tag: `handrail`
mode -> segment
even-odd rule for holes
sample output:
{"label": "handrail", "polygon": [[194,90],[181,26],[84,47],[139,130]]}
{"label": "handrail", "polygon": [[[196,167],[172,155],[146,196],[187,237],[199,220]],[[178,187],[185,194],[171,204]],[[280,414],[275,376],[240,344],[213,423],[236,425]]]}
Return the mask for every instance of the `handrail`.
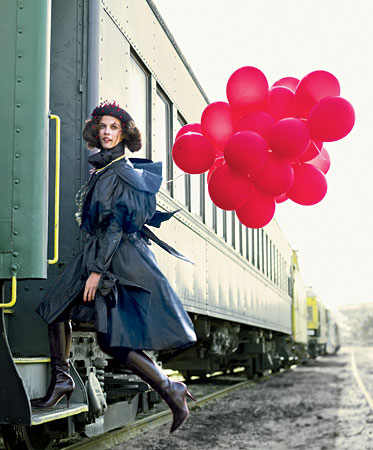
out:
{"label": "handrail", "polygon": [[60,117],[56,115],[50,115],[50,119],[56,120],[56,151],[55,174],[55,193],[54,228],[54,258],[48,261],[49,264],[53,264],[57,263],[59,256],[59,209],[60,187],[60,134],[61,124]]}
{"label": "handrail", "polygon": [[12,276],[12,288],[11,301],[7,303],[0,303],[0,308],[9,308],[14,306],[16,302],[17,296],[17,281],[16,276],[14,273]]}

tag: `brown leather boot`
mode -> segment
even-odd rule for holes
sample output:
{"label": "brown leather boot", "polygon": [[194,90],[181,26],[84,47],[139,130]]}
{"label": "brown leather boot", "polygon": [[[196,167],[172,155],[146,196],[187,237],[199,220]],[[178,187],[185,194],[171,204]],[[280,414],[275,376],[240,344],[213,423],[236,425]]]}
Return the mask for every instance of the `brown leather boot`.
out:
{"label": "brown leather boot", "polygon": [[66,394],[67,404],[67,408],[69,408],[69,401],[75,387],[75,383],[70,375],[70,363],[69,359],[72,333],[71,322],[59,322],[48,325],[48,333],[51,357],[51,370],[52,374],[50,383],[46,395],[41,399],[31,401],[31,406],[41,408],[54,407]]}
{"label": "brown leather boot", "polygon": [[172,411],[173,413],[173,422],[170,431],[171,434],[184,423],[188,416],[189,412],[186,401],[186,396],[187,396],[195,401],[197,400],[189,392],[187,387],[184,383],[172,381],[167,377],[145,352],[141,351],[130,351],[124,364],[133,372],[155,389],[166,402]]}

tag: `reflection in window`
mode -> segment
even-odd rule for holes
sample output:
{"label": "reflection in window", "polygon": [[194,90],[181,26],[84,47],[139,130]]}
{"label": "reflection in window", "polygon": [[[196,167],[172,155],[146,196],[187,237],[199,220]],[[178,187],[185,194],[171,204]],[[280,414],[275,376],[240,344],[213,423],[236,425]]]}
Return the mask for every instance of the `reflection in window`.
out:
{"label": "reflection in window", "polygon": [[130,62],[130,79],[129,108],[130,113],[141,132],[142,136],[142,149],[135,154],[135,157],[146,157],[148,153],[147,145],[148,121],[149,111],[148,106],[149,74],[136,59],[133,55],[131,55]]}
{"label": "reflection in window", "polygon": [[[155,161],[161,161],[163,169],[162,170],[163,180],[169,180],[170,153],[171,153],[170,131],[170,127],[171,105],[169,101],[163,93],[157,90],[156,98],[155,117],[155,126],[154,130],[155,138],[154,143],[155,157]],[[167,183],[166,186],[168,190],[171,190],[171,183]]]}

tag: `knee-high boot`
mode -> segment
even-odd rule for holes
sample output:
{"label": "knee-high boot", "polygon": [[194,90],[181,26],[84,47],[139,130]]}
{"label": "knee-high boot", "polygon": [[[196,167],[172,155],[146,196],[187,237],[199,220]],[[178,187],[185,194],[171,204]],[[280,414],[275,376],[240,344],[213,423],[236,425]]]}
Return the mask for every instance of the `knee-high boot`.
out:
{"label": "knee-high boot", "polygon": [[172,381],[167,377],[145,352],[141,351],[130,351],[124,363],[129,369],[149,384],[152,388],[156,390],[169,406],[173,413],[173,422],[170,431],[172,433],[183,424],[189,415],[189,411],[186,401],[186,395],[195,401],[197,400],[190,394],[185,383]]}
{"label": "knee-high boot", "polygon": [[51,379],[49,387],[45,396],[41,399],[31,401],[32,407],[54,407],[66,394],[67,404],[69,408],[69,401],[75,386],[75,384],[70,374],[70,363],[69,359],[72,334],[71,322],[58,322],[48,325],[48,333],[51,358]]}

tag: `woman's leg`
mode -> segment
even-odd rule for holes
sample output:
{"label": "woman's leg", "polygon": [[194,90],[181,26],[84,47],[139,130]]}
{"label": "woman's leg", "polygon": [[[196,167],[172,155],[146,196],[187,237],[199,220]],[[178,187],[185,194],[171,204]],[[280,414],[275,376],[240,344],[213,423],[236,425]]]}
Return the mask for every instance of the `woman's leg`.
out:
{"label": "woman's leg", "polygon": [[67,404],[69,408],[69,401],[75,386],[75,384],[70,374],[70,362],[69,360],[72,334],[71,321],[66,321],[62,322],[58,321],[48,325],[48,333],[50,349],[51,363],[51,379],[49,387],[45,396],[42,399],[30,401],[33,407],[54,407],[66,394]]}
{"label": "woman's leg", "polygon": [[122,363],[159,393],[169,406],[173,413],[173,422],[170,431],[171,433],[181,426],[183,422],[187,419],[189,412],[186,401],[186,396],[196,401],[196,400],[189,392],[185,384],[178,382],[172,381],[161,371],[159,367],[144,351],[138,350],[134,350],[124,347],[109,347],[107,337],[98,332],[98,342],[104,352],[108,354]]}

